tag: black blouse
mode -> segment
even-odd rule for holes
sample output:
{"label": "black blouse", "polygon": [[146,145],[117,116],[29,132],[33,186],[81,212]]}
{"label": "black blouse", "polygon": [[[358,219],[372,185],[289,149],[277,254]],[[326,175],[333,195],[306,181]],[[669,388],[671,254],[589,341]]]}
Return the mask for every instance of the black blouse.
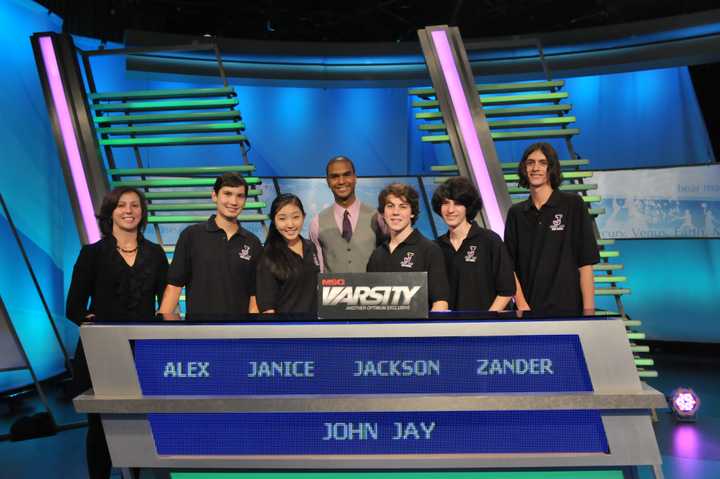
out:
{"label": "black blouse", "polygon": [[144,239],[139,242],[134,266],[129,266],[116,249],[117,243],[112,235],[93,244],[83,246],[73,270],[72,280],[68,294],[66,306],[66,316],[78,325],[86,321],[86,316],[91,313],[96,316],[95,320],[128,321],[148,321],[153,319],[156,308],[156,299],[160,301],[165,288],[168,265],[167,258],[161,246]]}
{"label": "black blouse", "polygon": [[315,246],[312,242],[306,239],[302,239],[303,245],[303,257],[290,250],[293,263],[293,271],[288,279],[283,281],[271,272],[268,257],[264,255],[260,259],[256,275],[257,281],[257,298],[258,307],[261,312],[273,309],[279,313],[317,313],[317,284],[319,269],[319,260]]}

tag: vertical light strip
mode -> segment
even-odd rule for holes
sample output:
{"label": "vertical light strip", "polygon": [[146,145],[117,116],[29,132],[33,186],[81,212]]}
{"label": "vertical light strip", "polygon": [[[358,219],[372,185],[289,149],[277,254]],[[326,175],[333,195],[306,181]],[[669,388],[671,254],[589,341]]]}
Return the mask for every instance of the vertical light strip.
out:
{"label": "vertical light strip", "polygon": [[81,215],[87,236],[88,242],[93,243],[100,239],[100,234],[93,207],[88,185],[83,166],[61,78],[51,36],[45,36],[38,39],[50,89],[73,182]]}
{"label": "vertical light strip", "polygon": [[457,66],[452,53],[446,31],[442,30],[431,31],[432,38],[444,78],[447,85],[460,130],[462,140],[465,145],[483,203],[484,209],[492,230],[502,237],[504,236],[504,222],[476,131],[469,105],[465,96]]}

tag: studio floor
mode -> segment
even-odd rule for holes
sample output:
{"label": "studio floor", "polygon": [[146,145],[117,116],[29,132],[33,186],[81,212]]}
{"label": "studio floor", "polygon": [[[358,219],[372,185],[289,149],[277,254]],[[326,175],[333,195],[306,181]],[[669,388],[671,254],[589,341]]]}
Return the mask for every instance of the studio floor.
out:
{"label": "studio floor", "polygon": [[[692,387],[701,397],[701,408],[696,423],[677,423],[666,411],[659,411],[655,429],[663,461],[663,471],[666,479],[720,479],[720,377],[717,372],[720,368],[720,356],[707,352],[669,351],[673,348],[656,347],[654,357],[660,377],[647,381],[650,385],[667,394],[679,386]],[[17,442],[0,441],[0,478],[27,479],[50,478],[87,478],[84,450],[86,427],[67,429],[53,436]],[[29,397],[15,404],[12,411],[6,402],[0,400],[0,436],[10,430],[10,425],[20,416],[30,414],[39,404],[34,398]],[[47,387],[52,407],[58,423],[67,424],[83,421],[84,417],[75,413],[70,402],[63,398],[59,387]],[[640,468],[641,479],[652,478],[650,468]],[[155,477],[148,471],[143,471],[141,478]],[[114,469],[112,478],[120,478],[120,472]]]}

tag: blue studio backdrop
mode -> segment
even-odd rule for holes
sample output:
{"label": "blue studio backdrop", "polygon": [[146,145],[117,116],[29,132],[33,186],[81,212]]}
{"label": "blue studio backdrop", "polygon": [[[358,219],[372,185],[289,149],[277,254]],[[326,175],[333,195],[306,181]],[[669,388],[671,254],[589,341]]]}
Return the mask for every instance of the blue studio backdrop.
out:
{"label": "blue studio backdrop", "polygon": [[[250,86],[234,80],[252,148],[250,158],[261,176],[322,176],[327,159],[340,153],[355,159],[360,175],[427,175],[431,165],[452,163],[449,146],[422,144],[407,88],[341,88]],[[61,31],[61,20],[30,0],[7,0],[0,3],[0,36],[7,75],[2,76],[0,102],[4,123],[0,133],[3,149],[0,189],[7,202],[68,350],[72,350],[77,340],[77,328],[64,318],[64,295],[80,247],[29,39],[35,31]],[[687,67],[566,79],[580,135],[573,140],[576,150],[597,169],[712,163],[714,159]],[[641,321],[649,339],[720,342],[720,332],[713,315],[720,305],[713,288],[719,279],[720,242],[716,240],[630,240],[619,242],[633,294],[624,299],[630,316]],[[61,353],[4,216],[0,218],[0,290],[31,361],[42,379],[64,370]],[[101,91],[208,86],[208,79],[188,79],[184,82],[152,80],[126,71],[123,57],[102,57],[92,59],[97,86]],[[143,153],[147,166],[237,164],[241,162],[238,146],[199,147],[146,149]],[[498,153],[502,161],[517,161],[528,142],[498,143]],[[0,372],[0,391],[29,382],[29,374]],[[76,38],[79,48],[97,48],[98,40]],[[688,329],[682,316],[691,310],[694,328]],[[118,166],[132,166],[131,157],[119,155]],[[656,263],[659,257],[674,258],[671,262]],[[557,149],[566,154],[561,142]]]}

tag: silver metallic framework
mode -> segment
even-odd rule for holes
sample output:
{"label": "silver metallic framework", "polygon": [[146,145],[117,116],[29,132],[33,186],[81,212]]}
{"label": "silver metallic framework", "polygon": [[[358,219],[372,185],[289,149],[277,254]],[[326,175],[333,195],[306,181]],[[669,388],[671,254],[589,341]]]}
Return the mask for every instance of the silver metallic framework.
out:
{"label": "silver metallic framework", "polygon": [[[615,467],[653,465],[659,478],[660,457],[650,420],[650,409],[666,406],[662,394],[639,382],[623,324],[620,320],[558,321],[499,321],[474,322],[366,324],[182,324],[111,325],[87,324],[80,330],[95,390],[75,398],[75,405],[80,412],[101,412],[113,462],[116,466],[166,468],[340,469],[510,468],[573,467]],[[232,396],[224,397],[192,396],[142,397],[129,341],[139,339],[319,338],[551,335],[577,334],[583,349],[594,391],[590,393],[395,395],[281,396]],[[545,410],[550,409],[600,409],[610,449],[610,454],[477,454],[248,456],[161,456],[157,454],[146,414],[152,412],[370,411]]]}
{"label": "silver metallic framework", "polygon": [[[462,138],[457,120],[457,116],[451,100],[449,90],[431,37],[432,31],[441,30],[446,32],[461,81],[465,98],[468,103],[476,132],[483,154],[499,209],[504,219],[512,203],[490,131],[475,84],[475,80],[458,27],[450,27],[443,25],[418,30],[418,35],[428,69],[450,141],[450,144],[460,175],[470,179],[479,188],[476,178],[476,174],[469,160],[467,148]],[[485,226],[490,227],[483,207],[482,216]]]}

